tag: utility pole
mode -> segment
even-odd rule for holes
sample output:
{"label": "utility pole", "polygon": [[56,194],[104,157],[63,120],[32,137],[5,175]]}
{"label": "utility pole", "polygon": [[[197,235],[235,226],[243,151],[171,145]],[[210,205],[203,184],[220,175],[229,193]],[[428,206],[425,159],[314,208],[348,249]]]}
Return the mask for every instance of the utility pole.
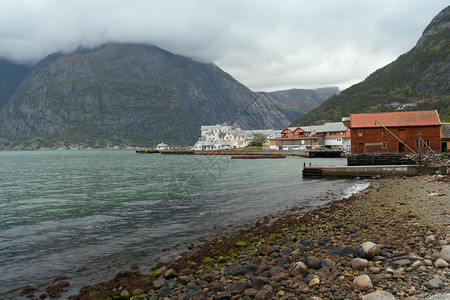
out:
{"label": "utility pole", "polygon": [[418,142],[417,140],[418,146],[418,153],[419,167],[422,167],[422,163],[421,161],[422,157],[422,153],[421,146],[422,141],[420,132],[418,132]]}

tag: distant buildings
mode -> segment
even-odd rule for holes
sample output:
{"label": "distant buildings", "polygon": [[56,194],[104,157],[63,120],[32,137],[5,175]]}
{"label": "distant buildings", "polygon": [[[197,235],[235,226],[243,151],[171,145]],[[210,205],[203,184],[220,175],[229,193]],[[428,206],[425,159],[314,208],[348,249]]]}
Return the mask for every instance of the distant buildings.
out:
{"label": "distant buildings", "polygon": [[282,130],[243,130],[235,124],[231,125],[226,124],[210,126],[201,126],[201,136],[195,145],[193,150],[227,150],[244,148],[251,144],[255,133],[261,133],[265,135],[268,142],[265,146],[273,150],[342,150],[353,154],[368,153],[381,153],[426,152],[430,150],[437,152],[448,152],[450,141],[450,123],[441,123],[437,110],[430,111],[400,111],[380,113],[351,114],[351,116],[343,118],[343,122],[332,122],[317,126],[310,126],[288,127]]}
{"label": "distant buildings", "polygon": [[229,125],[225,123],[223,124],[219,124],[212,126],[201,126],[201,136],[194,146],[194,150],[226,150],[244,148],[250,144],[254,137],[254,133],[261,133],[265,135],[268,141],[280,136],[280,130],[242,130],[237,124]]}
{"label": "distant buildings", "polygon": [[161,143],[156,146],[156,150],[169,150],[170,147],[168,147],[170,146],[164,143]]}
{"label": "distant buildings", "polygon": [[331,123],[325,123],[324,125],[316,126],[288,127],[281,132],[281,137],[276,139],[276,148],[283,150],[303,150],[320,149],[341,150],[345,150],[349,151],[351,146],[350,135],[350,130],[341,122],[335,122]]}

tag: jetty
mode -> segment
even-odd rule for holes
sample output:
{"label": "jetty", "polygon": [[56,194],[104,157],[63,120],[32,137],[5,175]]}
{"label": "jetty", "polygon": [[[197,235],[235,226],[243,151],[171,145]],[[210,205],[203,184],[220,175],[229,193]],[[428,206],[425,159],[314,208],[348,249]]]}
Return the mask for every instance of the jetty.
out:
{"label": "jetty", "polygon": [[421,174],[435,174],[439,171],[440,174],[450,174],[450,166],[446,165],[442,166],[430,166],[406,165],[377,165],[355,166],[306,166],[305,164],[302,173],[304,178],[340,177],[360,177],[389,176],[415,176]]}
{"label": "jetty", "polygon": [[148,149],[146,150],[136,150],[136,153],[143,154],[159,153],[165,155],[220,155],[243,156],[263,156],[266,158],[281,158],[278,156],[299,156],[311,158],[332,158],[341,157],[344,151],[340,150],[306,150],[302,151],[294,150],[230,150],[154,150]]}
{"label": "jetty", "polygon": [[273,159],[286,158],[286,155],[234,155],[230,158],[233,159]]}
{"label": "jetty", "polygon": [[141,154],[149,154],[160,153],[160,151],[158,150],[148,149],[144,149],[142,150],[136,150],[136,153]]}

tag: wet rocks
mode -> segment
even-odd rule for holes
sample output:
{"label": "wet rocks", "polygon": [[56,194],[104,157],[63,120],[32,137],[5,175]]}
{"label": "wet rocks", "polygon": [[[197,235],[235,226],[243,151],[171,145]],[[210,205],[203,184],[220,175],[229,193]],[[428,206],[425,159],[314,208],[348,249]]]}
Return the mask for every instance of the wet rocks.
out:
{"label": "wet rocks", "polygon": [[[410,205],[432,206],[431,202],[424,203],[416,182],[410,179],[386,180],[375,181],[369,190],[348,200],[337,201],[318,211],[306,214],[303,224],[296,215],[290,226],[286,225],[276,232],[268,232],[270,227],[266,226],[251,237],[242,235],[229,242],[223,237],[223,243],[231,245],[230,251],[220,247],[220,256],[228,259],[219,260],[213,249],[177,268],[177,265],[159,269],[151,278],[144,295],[148,300],[168,297],[175,299],[355,299],[425,299],[448,291],[450,282],[449,273],[450,236],[448,225],[430,223],[420,218],[421,210]],[[114,293],[104,294],[102,298],[120,296],[120,289]],[[248,241],[245,247],[235,247],[238,240]],[[441,202],[436,202],[436,212],[442,211]],[[427,185],[427,178],[419,183]],[[441,188],[442,183],[432,186]],[[450,193],[445,190],[438,193]]]}

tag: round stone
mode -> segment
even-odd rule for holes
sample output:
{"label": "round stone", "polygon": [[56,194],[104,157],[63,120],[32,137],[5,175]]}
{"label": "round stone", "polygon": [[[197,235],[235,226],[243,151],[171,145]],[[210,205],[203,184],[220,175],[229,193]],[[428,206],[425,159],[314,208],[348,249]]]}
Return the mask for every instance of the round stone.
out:
{"label": "round stone", "polygon": [[373,285],[368,275],[360,275],[353,280],[354,287],[357,289],[362,290],[367,290],[373,288]]}
{"label": "round stone", "polygon": [[440,258],[436,260],[434,264],[436,268],[445,268],[449,266],[449,262],[448,264],[444,259]]}
{"label": "round stone", "polygon": [[448,246],[443,247],[441,251],[440,252],[440,258],[444,260],[448,263],[450,263],[450,245],[446,245]]}
{"label": "round stone", "polygon": [[368,260],[361,258],[356,258],[352,260],[351,263],[352,268],[356,270],[364,270],[368,265]]}

